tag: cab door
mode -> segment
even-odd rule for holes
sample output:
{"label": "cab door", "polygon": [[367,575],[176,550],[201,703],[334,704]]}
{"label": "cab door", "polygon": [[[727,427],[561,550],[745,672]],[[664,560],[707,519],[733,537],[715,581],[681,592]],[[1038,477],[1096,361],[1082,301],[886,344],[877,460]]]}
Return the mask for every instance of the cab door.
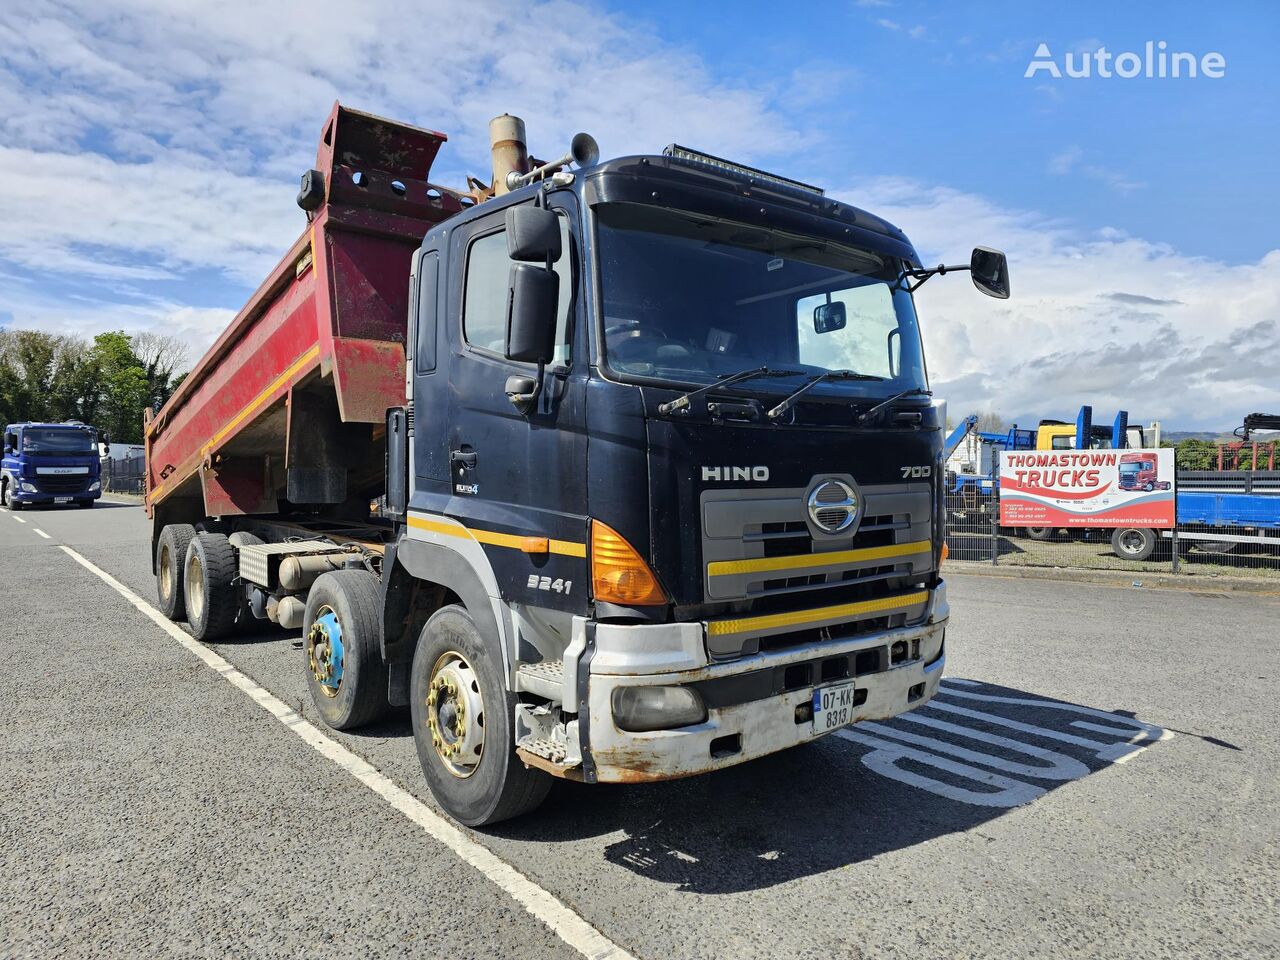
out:
{"label": "cab door", "polygon": [[504,358],[510,268],[504,207],[455,229],[448,238],[447,336],[449,355],[449,410],[443,455],[449,471],[450,489],[446,513],[466,525],[484,548],[504,599],[563,610],[585,611],[588,594],[587,570],[585,394],[587,369],[581,288],[581,247],[576,198],[569,194],[546,199],[561,221],[561,255],[553,267],[559,279],[556,355],[544,372],[540,396],[530,410],[519,409],[505,394],[506,381],[513,375],[536,377],[537,367]]}

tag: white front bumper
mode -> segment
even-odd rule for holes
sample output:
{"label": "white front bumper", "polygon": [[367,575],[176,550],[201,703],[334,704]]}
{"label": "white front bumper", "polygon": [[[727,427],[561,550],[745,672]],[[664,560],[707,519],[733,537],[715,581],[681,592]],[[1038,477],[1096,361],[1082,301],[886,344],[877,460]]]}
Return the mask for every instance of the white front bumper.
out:
{"label": "white front bumper", "polygon": [[591,663],[587,697],[589,753],[599,782],[638,782],[678,778],[727,767],[817,738],[805,714],[805,707],[812,702],[814,684],[761,698],[709,709],[705,723],[671,730],[628,732],[616,727],[611,706],[612,691],[619,686],[694,684],[890,646],[898,640],[920,640],[921,658],[854,678],[856,690],[866,690],[866,700],[855,707],[854,721],[889,718],[924,704],[936,694],[945,665],[943,642],[948,612],[944,586],[938,586],[931,601],[929,615],[925,624],[861,635],[851,639],[794,647],[727,662],[693,666],[687,659],[691,651],[686,625],[673,625],[672,662],[684,668],[640,674],[609,653],[621,642],[636,646],[630,637],[613,631],[656,631],[657,627],[600,627],[608,636],[601,636],[601,655]]}

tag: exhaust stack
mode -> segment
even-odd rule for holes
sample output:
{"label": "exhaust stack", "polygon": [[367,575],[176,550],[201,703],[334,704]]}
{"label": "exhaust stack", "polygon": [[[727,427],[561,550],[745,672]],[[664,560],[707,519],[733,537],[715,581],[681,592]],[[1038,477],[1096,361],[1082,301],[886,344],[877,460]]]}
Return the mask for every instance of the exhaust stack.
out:
{"label": "exhaust stack", "polygon": [[525,125],[522,119],[507,114],[492,119],[489,124],[493,173],[493,189],[495,197],[509,192],[509,178],[522,176],[529,170],[529,159],[527,150]]}

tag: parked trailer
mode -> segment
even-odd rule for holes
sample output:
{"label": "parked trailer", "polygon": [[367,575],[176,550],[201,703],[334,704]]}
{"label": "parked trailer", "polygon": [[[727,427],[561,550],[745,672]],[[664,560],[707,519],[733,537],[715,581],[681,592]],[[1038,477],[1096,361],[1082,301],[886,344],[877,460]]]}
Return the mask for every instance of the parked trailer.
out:
{"label": "parked trailer", "polygon": [[[1280,471],[1196,471],[1178,470],[1176,499],[1177,535],[1178,544],[1204,552],[1226,553],[1241,545],[1280,547]],[[1115,555],[1132,560],[1148,560],[1156,551],[1162,539],[1171,542],[1175,531],[1123,526],[1112,531],[1111,540]]]}
{"label": "parked trailer", "polygon": [[443,136],[335,106],[298,198],[309,227],[146,430],[148,498],[160,608],[205,641],[261,619],[303,631],[307,684],[320,717],[339,730],[369,723],[390,706],[408,706],[423,772],[440,805],[464,824],[489,824],[537,806],[554,776],[589,782],[659,780],[717,769],[811,740],[860,719],[888,717],[928,702],[941,680],[948,606],[940,569],[943,548],[941,422],[928,397],[912,291],[931,276],[964,268],[986,294],[1009,296],[1004,255],[977,247],[968,265],[924,268],[902,232],[807,185],[682,148],[599,163],[585,134],[560,161],[540,165],[528,157],[522,122],[506,115],[491,122],[494,182],[457,193],[426,181]]}

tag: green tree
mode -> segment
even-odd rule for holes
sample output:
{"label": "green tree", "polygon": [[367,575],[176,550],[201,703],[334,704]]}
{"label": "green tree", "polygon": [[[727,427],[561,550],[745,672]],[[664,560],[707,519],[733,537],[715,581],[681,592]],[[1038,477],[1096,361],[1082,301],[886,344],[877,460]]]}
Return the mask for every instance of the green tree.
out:
{"label": "green tree", "polygon": [[142,411],[150,403],[150,389],[145,368],[132,349],[131,339],[127,334],[118,331],[96,335],[91,352],[98,369],[98,385],[99,403],[95,425],[101,431],[107,432],[113,441],[124,443],[140,443],[142,438]]}
{"label": "green tree", "polygon": [[1192,470],[1209,470],[1217,468],[1217,445],[1208,441],[1192,438],[1188,438],[1176,443],[1176,461],[1179,469]]}

